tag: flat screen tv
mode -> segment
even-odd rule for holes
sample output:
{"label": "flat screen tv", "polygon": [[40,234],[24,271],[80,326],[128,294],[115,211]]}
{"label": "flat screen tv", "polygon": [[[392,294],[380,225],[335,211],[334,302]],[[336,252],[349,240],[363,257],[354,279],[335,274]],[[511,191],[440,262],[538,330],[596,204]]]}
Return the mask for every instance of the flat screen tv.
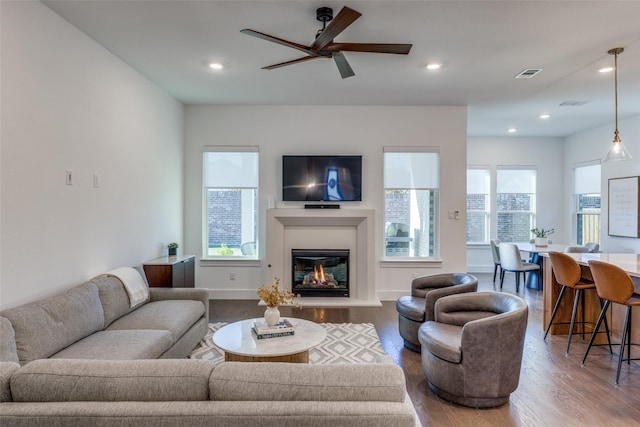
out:
{"label": "flat screen tv", "polygon": [[288,201],[362,201],[362,155],[283,155],[282,182],[282,201]]}

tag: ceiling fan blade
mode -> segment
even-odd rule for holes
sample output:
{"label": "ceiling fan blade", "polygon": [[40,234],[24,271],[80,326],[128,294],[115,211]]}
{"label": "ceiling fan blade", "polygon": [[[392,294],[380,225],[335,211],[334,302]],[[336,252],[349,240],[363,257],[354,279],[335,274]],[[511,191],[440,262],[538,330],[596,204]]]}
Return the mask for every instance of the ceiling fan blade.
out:
{"label": "ceiling fan blade", "polygon": [[345,6],[340,11],[336,17],[328,24],[324,30],[315,40],[310,47],[313,52],[317,52],[329,43],[340,33],[362,15],[361,13],[349,8]]}
{"label": "ceiling fan blade", "polygon": [[252,36],[265,40],[278,44],[296,49],[311,55],[318,56],[313,52],[311,51],[310,47],[306,46],[270,35],[253,30],[249,29],[244,29],[239,32],[244,34]]}
{"label": "ceiling fan blade", "polygon": [[355,75],[355,74],[348,62],[345,56],[342,53],[338,52],[333,55],[333,58],[336,64],[342,78],[344,79]]}
{"label": "ceiling fan blade", "polygon": [[298,63],[303,62],[314,59],[320,58],[320,56],[314,55],[310,55],[293,60],[280,63],[267,66],[261,68],[264,69],[269,70],[281,67]]}
{"label": "ceiling fan blade", "polygon": [[374,53],[404,54],[408,54],[413,44],[394,44],[372,43],[339,43],[331,43],[325,46],[325,50],[334,51],[334,52],[341,51],[367,52]]}

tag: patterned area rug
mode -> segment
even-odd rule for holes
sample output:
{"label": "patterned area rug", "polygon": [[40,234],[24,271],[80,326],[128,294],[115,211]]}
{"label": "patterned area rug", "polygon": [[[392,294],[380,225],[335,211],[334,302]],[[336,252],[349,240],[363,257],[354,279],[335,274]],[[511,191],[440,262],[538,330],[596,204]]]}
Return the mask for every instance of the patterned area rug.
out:
{"label": "patterned area rug", "polygon": [[[325,364],[354,363],[359,364],[374,363],[382,356],[386,355],[373,324],[367,323],[344,323],[340,324],[320,323],[327,331],[327,337],[323,342],[309,351],[309,363],[314,364]],[[207,334],[189,356],[189,358],[211,360],[216,364],[224,361],[224,352],[213,343],[212,338],[214,333],[227,323],[211,323]]]}

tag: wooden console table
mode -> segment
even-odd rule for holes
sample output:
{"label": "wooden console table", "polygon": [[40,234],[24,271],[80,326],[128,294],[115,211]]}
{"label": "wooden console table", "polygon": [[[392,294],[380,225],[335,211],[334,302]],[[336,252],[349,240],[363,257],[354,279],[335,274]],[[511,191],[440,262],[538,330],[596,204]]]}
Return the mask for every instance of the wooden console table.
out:
{"label": "wooden console table", "polygon": [[150,287],[172,287],[176,288],[185,287],[195,287],[195,255],[179,255],[177,256],[166,256],[154,259],[143,263],[143,268]]}

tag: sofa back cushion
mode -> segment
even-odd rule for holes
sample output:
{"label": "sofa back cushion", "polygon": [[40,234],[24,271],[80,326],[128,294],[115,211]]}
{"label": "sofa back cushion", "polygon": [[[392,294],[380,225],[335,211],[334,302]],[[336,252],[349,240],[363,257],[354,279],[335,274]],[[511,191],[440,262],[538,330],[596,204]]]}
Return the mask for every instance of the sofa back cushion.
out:
{"label": "sofa back cushion", "polygon": [[211,376],[210,386],[211,400],[228,401],[267,401],[271,400],[294,401],[370,401],[403,402],[406,395],[405,378],[401,368],[393,364],[353,364],[315,365],[268,362],[256,363],[227,362],[217,365]]}
{"label": "sofa back cushion", "polygon": [[104,315],[97,287],[90,283],[85,283],[55,296],[3,311],[0,315],[6,317],[11,322],[15,335],[16,350],[20,363],[24,364],[37,359],[46,358],[73,343],[103,328],[104,322]]}
{"label": "sofa back cushion", "polygon": [[214,366],[210,361],[185,359],[141,360],[109,360],[51,359],[34,361],[23,367],[11,377],[11,391],[14,402],[131,401],[200,401],[209,400],[209,378]]}
{"label": "sofa back cushion", "polygon": [[[131,307],[129,295],[124,285],[118,277],[107,274],[103,274],[92,279],[89,281],[97,286],[104,313],[104,328],[108,327],[111,323],[134,310],[140,306]],[[148,288],[148,286],[145,275],[141,268],[136,268],[141,275]]]}
{"label": "sofa back cushion", "polygon": [[0,317],[0,362],[13,362],[18,363],[19,359],[17,353],[15,338],[15,333],[10,321],[4,317]]}

